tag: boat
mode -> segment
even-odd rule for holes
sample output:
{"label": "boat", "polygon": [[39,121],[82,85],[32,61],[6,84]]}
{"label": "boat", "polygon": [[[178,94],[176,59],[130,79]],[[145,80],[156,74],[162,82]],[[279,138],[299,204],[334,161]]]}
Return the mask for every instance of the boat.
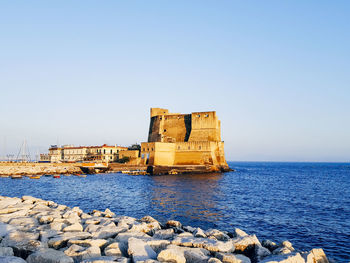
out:
{"label": "boat", "polygon": [[131,175],[145,175],[148,173],[145,171],[135,170],[133,171],[129,171],[128,174]]}
{"label": "boat", "polygon": [[53,178],[60,178],[60,175],[54,175]]}
{"label": "boat", "polygon": [[64,174],[64,176],[71,176],[71,174]]}
{"label": "boat", "polygon": [[85,174],[77,174],[76,176],[84,178],[88,176]]}
{"label": "boat", "polygon": [[11,179],[22,179],[22,176],[20,175],[11,175]]}
{"label": "boat", "polygon": [[40,176],[38,175],[34,175],[29,177],[31,179],[40,179]]}
{"label": "boat", "polygon": [[42,176],[47,177],[51,177],[53,175],[49,174],[45,174]]}

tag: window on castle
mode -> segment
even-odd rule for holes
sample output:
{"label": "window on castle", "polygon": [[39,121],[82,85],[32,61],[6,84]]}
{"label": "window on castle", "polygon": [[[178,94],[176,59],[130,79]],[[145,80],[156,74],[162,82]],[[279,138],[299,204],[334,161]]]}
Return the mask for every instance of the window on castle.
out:
{"label": "window on castle", "polygon": [[151,151],[154,151],[153,147],[152,149],[151,147]]}
{"label": "window on castle", "polygon": [[201,150],[201,146],[199,146],[199,150]]}

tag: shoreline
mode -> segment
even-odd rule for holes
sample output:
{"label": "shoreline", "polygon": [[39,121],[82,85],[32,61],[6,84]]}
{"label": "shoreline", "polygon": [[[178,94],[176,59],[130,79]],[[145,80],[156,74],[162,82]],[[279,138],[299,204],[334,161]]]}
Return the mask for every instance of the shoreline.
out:
{"label": "shoreline", "polygon": [[108,209],[104,211],[94,210],[90,213],[85,213],[78,207],[70,208],[63,205],[29,196],[25,196],[21,198],[0,196],[0,261],[14,259],[18,262],[141,262],[206,262],[210,263],[243,262],[265,262],[329,262],[322,249],[313,249],[308,252],[296,251],[289,241],[283,241],[280,245],[268,240],[261,241],[253,234],[248,234],[241,230],[236,228],[231,231],[222,231],[215,229],[204,230],[190,226],[183,226],[180,222],[172,220],[162,223],[149,216],[145,216],[140,219],[121,215],[117,215]]}

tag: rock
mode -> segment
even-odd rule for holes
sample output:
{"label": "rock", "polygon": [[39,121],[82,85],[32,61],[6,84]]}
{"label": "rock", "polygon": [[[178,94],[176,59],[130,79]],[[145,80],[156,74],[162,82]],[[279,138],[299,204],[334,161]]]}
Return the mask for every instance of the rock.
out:
{"label": "rock", "polygon": [[241,237],[248,236],[248,234],[242,230],[238,228],[235,228],[234,231],[234,236],[237,237]]}
{"label": "rock", "polygon": [[288,253],[290,254],[280,255],[274,255],[267,257],[263,260],[258,263],[278,263],[276,262],[283,263],[305,263],[305,261],[301,255],[299,254],[301,253]]}
{"label": "rock", "polygon": [[158,239],[172,239],[175,235],[174,230],[171,228],[167,229],[156,230],[154,233],[153,238]]}
{"label": "rock", "polygon": [[246,251],[247,252],[246,250],[250,250],[254,248],[255,245],[261,246],[261,244],[255,235],[246,235],[244,236],[239,236],[232,240],[233,243],[235,247],[236,251],[242,252],[242,253]]}
{"label": "rock", "polygon": [[214,258],[210,258],[208,261],[208,263],[222,263],[222,261],[218,260],[220,259]]}
{"label": "rock", "polygon": [[273,252],[272,253],[276,255],[282,255],[292,253],[292,252],[289,248],[285,247],[281,246],[283,247],[278,247],[277,249],[273,250]]}
{"label": "rock", "polygon": [[10,225],[5,223],[1,223],[0,221],[0,237],[3,237],[10,233],[12,231],[16,230],[16,227]]}
{"label": "rock", "polygon": [[74,262],[72,258],[65,255],[63,252],[48,248],[45,249],[42,249],[28,256],[29,257],[25,260],[29,263],[72,263]]}
{"label": "rock", "polygon": [[3,263],[27,263],[26,261],[19,257],[11,256],[0,256],[0,262]]}
{"label": "rock", "polygon": [[207,236],[201,228],[196,228],[196,229],[193,233],[193,234],[195,237],[199,237],[206,238]]}
{"label": "rock", "polygon": [[215,257],[218,258],[221,262],[226,263],[249,263],[252,261],[247,257],[245,256],[240,254],[236,254],[220,253],[215,253]]}
{"label": "rock", "polygon": [[309,252],[303,253],[302,255],[305,260],[306,263],[329,263],[329,262],[323,250],[324,249],[319,248],[319,249],[314,248],[316,249],[313,249]]}
{"label": "rock", "polygon": [[107,208],[103,213],[104,217],[109,218],[115,217],[115,213],[111,212],[110,209]]}
{"label": "rock", "polygon": [[61,222],[53,222],[49,224],[49,226],[52,230],[61,231],[65,226],[66,228],[66,224],[65,224]]}
{"label": "rock", "polygon": [[16,256],[26,257],[31,253],[35,251],[39,248],[42,247],[42,242],[38,241],[39,235],[39,233],[35,233],[19,231],[12,231],[2,240],[1,245],[1,246],[8,247],[12,247]]}
{"label": "rock", "polygon": [[220,231],[216,229],[210,229],[205,232],[205,235],[210,238],[214,238],[221,241],[226,241],[230,239],[230,237],[226,234],[221,231]]}
{"label": "rock", "polygon": [[291,250],[292,251],[294,251],[294,249],[292,245],[292,243],[287,240],[285,242],[284,240],[281,244],[281,246],[285,247]]}
{"label": "rock", "polygon": [[66,250],[64,252],[66,255],[72,257],[74,260],[79,262],[85,259],[102,256],[101,255],[101,251],[99,247],[88,247],[88,248],[73,244]]}
{"label": "rock", "polygon": [[152,240],[145,242],[157,253],[158,253],[162,250],[166,248],[170,243],[170,241],[166,240],[162,240],[152,239]]}
{"label": "rock", "polygon": [[37,226],[39,223],[37,219],[30,217],[16,217],[18,218],[14,218],[8,221],[8,224],[16,226],[23,226],[21,227],[26,228],[28,229]]}
{"label": "rock", "polygon": [[257,245],[256,244],[254,253],[251,257],[255,260],[253,261],[260,261],[267,256],[271,255],[271,252],[266,248],[262,246]]}
{"label": "rock", "polygon": [[236,249],[235,248],[232,242],[230,241],[225,242],[211,239],[198,238],[190,237],[180,237],[180,235],[174,239],[171,243],[176,245],[188,247],[194,247],[203,248],[213,252],[232,252]]}
{"label": "rock", "polygon": [[193,233],[195,233],[193,232],[197,229],[196,228],[189,226],[183,226],[183,229],[188,232]]}
{"label": "rock", "polygon": [[182,224],[178,221],[173,220],[169,220],[168,222],[167,220],[166,226],[169,227],[174,227],[181,228],[182,226]]}
{"label": "rock", "polygon": [[156,259],[157,255],[155,251],[146,243],[143,240],[132,237],[128,239],[128,255],[132,257],[134,262],[139,261],[143,261],[149,259]]}
{"label": "rock", "polygon": [[156,230],[160,230],[161,228],[160,224],[156,221],[149,223],[142,222],[142,223],[135,224],[131,227],[130,231],[135,231],[142,232],[150,234],[153,234]]}
{"label": "rock", "polygon": [[161,251],[158,255],[157,259],[162,262],[183,263],[186,263],[186,258],[185,258],[183,250],[182,250],[179,248],[172,247],[174,248],[169,248]]}
{"label": "rock", "polygon": [[80,245],[78,246],[87,247],[96,246],[101,248],[103,246],[107,243],[107,240],[103,239],[86,239],[84,240],[70,240],[67,242],[67,246],[71,246],[73,244]]}
{"label": "rock", "polygon": [[120,243],[116,242],[113,243],[107,246],[104,250],[104,254],[107,256],[111,256],[122,257],[123,255],[123,254],[120,247]]}
{"label": "rock", "polygon": [[81,232],[83,231],[83,227],[80,223],[76,223],[71,225],[70,225],[64,228],[63,229],[64,232]]}
{"label": "rock", "polygon": [[149,223],[151,223],[155,222],[159,223],[157,220],[150,216],[145,216],[139,220],[142,222]]}
{"label": "rock", "polygon": [[42,224],[48,224],[52,222],[53,222],[54,218],[53,216],[47,215],[45,216],[43,216],[39,217],[39,223]]}
{"label": "rock", "polygon": [[102,257],[97,257],[86,259],[80,262],[83,263],[113,263],[117,262],[124,263],[128,263],[129,261],[129,259],[124,257],[117,258],[112,256],[100,256]]}
{"label": "rock", "polygon": [[12,248],[10,247],[0,247],[0,256],[14,256],[14,253]]}
{"label": "rock", "polygon": [[66,232],[64,233],[63,233],[53,237],[54,238],[49,239],[48,244],[49,247],[56,249],[66,246],[68,240],[73,239],[78,240],[82,240],[86,239],[91,238],[91,234],[86,232]]}
{"label": "rock", "polygon": [[202,249],[198,249],[194,248],[196,249],[187,249],[184,251],[184,255],[186,260],[186,262],[199,263],[207,263],[209,259],[208,254],[208,253],[203,252],[206,250]]}
{"label": "rock", "polygon": [[263,240],[262,242],[262,246],[266,247],[268,249],[272,252],[274,250],[278,248],[278,245],[274,242],[270,240]]}

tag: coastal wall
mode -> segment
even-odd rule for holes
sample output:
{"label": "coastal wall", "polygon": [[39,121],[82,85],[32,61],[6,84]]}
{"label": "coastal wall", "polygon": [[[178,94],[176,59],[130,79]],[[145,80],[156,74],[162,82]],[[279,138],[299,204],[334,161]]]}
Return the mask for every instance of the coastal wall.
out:
{"label": "coastal wall", "polygon": [[185,226],[179,221],[171,220],[160,222],[150,216],[146,215],[140,219],[118,214],[108,209],[104,211],[93,210],[87,214],[78,207],[69,208],[65,205],[29,196],[17,197],[8,197],[0,196],[0,262],[27,263],[99,263],[120,262],[124,263],[143,262],[208,263],[229,263],[233,262],[248,263],[329,263],[327,257],[322,249],[316,248],[309,251],[298,251],[288,240],[278,243],[268,240],[260,241],[256,235],[247,233],[240,229],[230,227],[230,231],[214,229],[203,229],[193,226]]}
{"label": "coastal wall", "polygon": [[0,176],[21,175],[31,175],[54,174],[64,174],[68,173],[73,174],[78,173],[82,173],[82,172],[79,166],[82,164],[68,163],[22,163],[4,162],[0,162]]}

